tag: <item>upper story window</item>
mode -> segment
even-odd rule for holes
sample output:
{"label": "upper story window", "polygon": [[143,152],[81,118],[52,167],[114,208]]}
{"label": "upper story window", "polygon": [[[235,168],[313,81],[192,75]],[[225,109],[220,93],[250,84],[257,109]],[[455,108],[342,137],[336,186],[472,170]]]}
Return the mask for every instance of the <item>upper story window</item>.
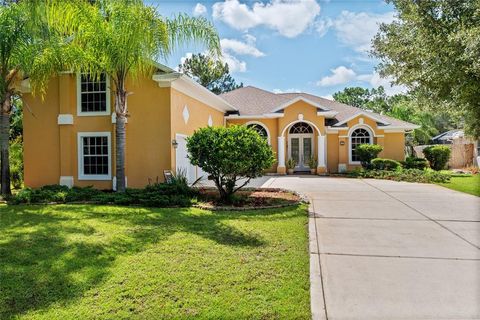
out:
{"label": "upper story window", "polygon": [[78,115],[86,115],[84,116],[93,115],[110,115],[110,99],[109,80],[106,74],[102,73],[99,77],[93,77],[85,73],[77,75],[77,110]]}
{"label": "upper story window", "polygon": [[359,162],[360,160],[357,155],[355,151],[357,147],[358,146],[362,144],[372,144],[372,137],[369,131],[360,127],[352,132],[350,139],[350,156],[351,162]]}

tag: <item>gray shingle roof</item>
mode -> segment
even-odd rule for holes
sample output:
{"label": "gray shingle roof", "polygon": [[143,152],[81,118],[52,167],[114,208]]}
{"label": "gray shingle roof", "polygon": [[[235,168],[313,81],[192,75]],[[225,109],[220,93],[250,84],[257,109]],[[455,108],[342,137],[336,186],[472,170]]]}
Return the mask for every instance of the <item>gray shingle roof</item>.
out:
{"label": "gray shingle roof", "polygon": [[333,126],[340,124],[344,121],[358,114],[363,113],[368,114],[375,118],[380,120],[385,123],[385,126],[414,128],[416,125],[397,119],[388,116],[366,111],[362,109],[354,107],[341,103],[306,93],[281,93],[277,94],[251,86],[240,88],[224,94],[220,95],[226,101],[239,110],[240,114],[244,116],[251,115],[259,115],[271,113],[276,109],[289,102],[300,97],[307,99],[319,105],[324,109],[338,112],[335,119]]}

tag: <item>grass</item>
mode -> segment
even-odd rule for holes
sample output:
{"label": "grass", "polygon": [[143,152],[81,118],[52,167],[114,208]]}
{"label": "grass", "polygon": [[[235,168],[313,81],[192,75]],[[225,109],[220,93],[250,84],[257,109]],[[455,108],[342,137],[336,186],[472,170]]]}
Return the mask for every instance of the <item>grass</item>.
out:
{"label": "grass", "polygon": [[455,190],[462,192],[468,193],[473,195],[480,196],[480,173],[475,175],[453,175],[449,183],[441,183],[442,186]]}
{"label": "grass", "polygon": [[0,206],[0,319],[263,319],[309,319],[309,263],[307,247],[306,208],[301,206],[261,211],[228,212],[214,212],[191,208],[175,209],[153,209],[110,206],[76,205],[41,206],[4,206]]}

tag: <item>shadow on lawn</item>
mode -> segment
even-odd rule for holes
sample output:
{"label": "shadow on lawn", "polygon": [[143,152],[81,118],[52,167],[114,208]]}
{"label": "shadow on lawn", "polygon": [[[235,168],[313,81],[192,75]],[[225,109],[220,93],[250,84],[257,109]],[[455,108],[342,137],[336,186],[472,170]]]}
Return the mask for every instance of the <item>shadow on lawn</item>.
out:
{"label": "shadow on lawn", "polygon": [[[224,220],[237,219],[263,219],[276,216],[274,211],[228,212],[199,214],[188,209],[156,209],[69,205],[65,206],[0,207],[0,319],[12,318],[28,311],[48,307],[51,303],[68,301],[80,297],[83,293],[99,283],[108,275],[110,267],[117,257],[136,253],[142,250],[148,244],[160,242],[177,232],[185,232],[200,236],[222,245],[248,247],[258,247],[266,244],[258,235],[243,232],[227,224]],[[290,217],[279,215],[278,219],[287,219]],[[105,231],[105,226],[111,229]]]}

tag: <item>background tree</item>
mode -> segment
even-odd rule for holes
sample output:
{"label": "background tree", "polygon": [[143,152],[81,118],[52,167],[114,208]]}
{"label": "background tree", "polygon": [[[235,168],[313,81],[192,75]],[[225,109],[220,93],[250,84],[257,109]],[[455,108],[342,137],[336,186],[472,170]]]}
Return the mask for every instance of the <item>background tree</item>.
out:
{"label": "background tree", "polygon": [[220,54],[219,37],[213,25],[204,18],[194,18],[184,15],[179,15],[172,19],[163,18],[154,7],[146,5],[140,0],[106,0],[96,1],[79,0],[69,2],[61,8],[51,7],[51,13],[56,21],[64,21],[61,25],[62,31],[71,36],[72,45],[84,51],[82,56],[73,67],[76,71],[88,73],[94,77],[98,77],[105,72],[113,85],[112,91],[115,97],[116,125],[115,129],[116,143],[116,165],[117,191],[121,192],[125,191],[125,177],[126,119],[129,115],[126,102],[128,93],[126,86],[127,79],[135,80],[142,76],[151,76],[155,70],[154,60],[166,58],[179,44],[184,44],[189,41],[194,41],[204,44],[214,54]]}
{"label": "background tree", "polygon": [[480,136],[480,67],[480,14],[480,2],[468,0],[424,0],[420,1],[402,0],[391,0],[397,11],[397,19],[391,23],[381,25],[380,30],[373,41],[374,47],[373,54],[382,61],[378,68],[383,76],[390,75],[397,79],[397,83],[406,85],[420,96],[434,103],[429,104],[433,109],[458,110],[464,113],[467,132],[476,137]]}
{"label": "background tree", "polygon": [[179,65],[179,70],[192,78],[215,94],[219,94],[231,91],[243,87],[243,83],[237,84],[233,77],[229,74],[229,68],[227,63],[223,63],[220,59],[215,59],[208,55],[202,54],[194,54],[190,57],[186,58],[184,62]]}
{"label": "background tree", "polygon": [[10,119],[12,112],[16,110],[13,106],[21,93],[18,89],[20,82],[27,76],[33,92],[44,92],[51,76],[61,69],[63,51],[65,46],[60,37],[49,28],[46,22],[45,7],[44,2],[24,0],[17,3],[13,1],[4,2],[0,7],[0,134],[1,187],[1,195],[11,195],[10,184],[10,167],[9,144],[11,128]]}
{"label": "background tree", "polygon": [[345,88],[341,91],[334,93],[333,96],[334,100],[352,106],[381,113],[388,111],[388,98],[383,87],[379,86],[378,88],[374,88],[370,89],[359,87],[349,87]]}
{"label": "background tree", "polygon": [[254,130],[245,126],[232,126],[228,127],[208,127],[199,129],[187,140],[188,156],[192,164],[200,167],[211,176],[220,194],[221,200],[227,202],[231,201],[231,196],[237,191],[246,185],[253,178],[261,176],[265,170],[271,167],[275,161],[274,153],[267,141]]}
{"label": "background tree", "polygon": [[386,95],[383,87],[369,89],[358,87],[348,87],[343,90],[333,94],[334,100],[368,110],[394,117],[398,119],[417,124],[421,126],[419,129],[415,129],[407,138],[407,143],[414,145],[428,144],[433,136],[452,129],[460,128],[464,125],[460,114],[451,110],[442,109],[438,110],[428,106],[431,102],[421,99],[414,93],[397,94],[392,96]]}

